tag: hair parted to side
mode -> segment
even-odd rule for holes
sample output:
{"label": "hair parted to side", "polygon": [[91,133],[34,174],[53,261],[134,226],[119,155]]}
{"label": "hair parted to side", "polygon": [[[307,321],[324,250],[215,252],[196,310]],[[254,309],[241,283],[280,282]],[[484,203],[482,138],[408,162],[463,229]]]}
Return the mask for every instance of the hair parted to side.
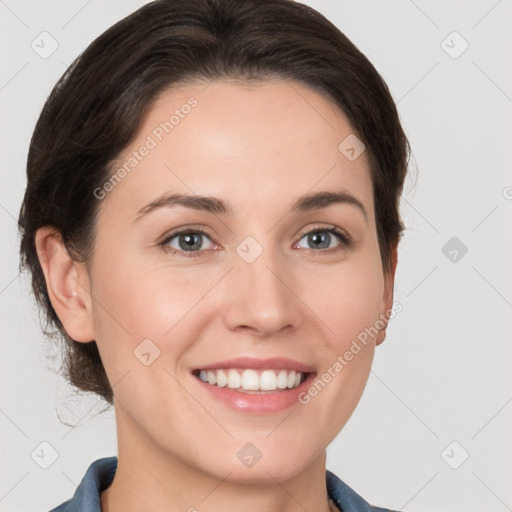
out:
{"label": "hair parted to side", "polygon": [[93,253],[97,212],[100,203],[92,192],[108,180],[113,163],[134,138],[144,116],[161,92],[188,82],[227,79],[256,81],[275,78],[298,81],[322,94],[340,107],[365,145],[370,159],[378,240],[384,274],[391,271],[391,251],[404,229],[399,213],[399,202],[407,170],[410,148],[400,123],[396,107],[386,84],[371,63],[339,29],[312,8],[289,0],[159,0],[145,5],[104,32],[71,64],[52,90],[39,117],[31,140],[27,162],[27,185],[18,220],[20,236],[20,270],[27,269],[31,272],[33,291],[44,316],[43,330],[47,336],[57,333],[64,342],[63,372],[68,381],[81,390],[95,393],[113,405],[113,394],[95,342],[81,343],[69,337],[51,304],[35,244],[35,232],[42,226],[51,225],[58,229],[71,256],[86,265]]}

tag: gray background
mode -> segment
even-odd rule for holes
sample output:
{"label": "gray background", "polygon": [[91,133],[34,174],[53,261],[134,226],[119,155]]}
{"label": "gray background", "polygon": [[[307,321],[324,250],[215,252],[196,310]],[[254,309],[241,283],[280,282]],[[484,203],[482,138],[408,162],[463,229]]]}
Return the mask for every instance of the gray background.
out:
{"label": "gray background", "polygon": [[[366,54],[388,83],[414,151],[401,209],[407,229],[400,246],[395,298],[404,308],[391,322],[386,342],[377,349],[374,366],[364,396],[346,427],[328,449],[328,467],[372,504],[411,511],[511,511],[512,435],[511,336],[512,279],[510,214],[512,207],[511,145],[512,119],[511,1],[357,1],[322,0],[305,2],[326,15]],[[75,398],[71,389],[51,371],[53,348],[43,341],[27,275],[18,275],[18,245],[16,221],[25,186],[25,160],[32,131],[47,94],[70,63],[99,34],[145,1],[53,1],[0,0],[0,45],[1,161],[0,213],[2,237],[0,289],[2,337],[0,427],[1,440],[0,511],[45,511],[70,498],[92,460],[117,453],[113,410],[95,416],[103,404],[94,397]],[[47,31],[59,47],[45,59],[31,47],[33,41],[48,52],[53,42],[41,32]],[[51,463],[52,449],[39,443],[48,442],[59,456],[46,470],[39,466]],[[459,55],[466,40],[470,47]]]}

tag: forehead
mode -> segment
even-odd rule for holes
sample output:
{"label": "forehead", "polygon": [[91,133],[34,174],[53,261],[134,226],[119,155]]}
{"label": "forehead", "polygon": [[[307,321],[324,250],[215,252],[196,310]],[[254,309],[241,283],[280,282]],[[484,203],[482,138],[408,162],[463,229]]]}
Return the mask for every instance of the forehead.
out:
{"label": "forehead", "polygon": [[167,191],[216,196],[227,200],[238,211],[292,203],[301,195],[318,190],[345,189],[359,198],[373,218],[372,191],[368,157],[364,150],[355,160],[346,158],[344,141],[355,135],[346,115],[332,102],[306,86],[292,81],[271,80],[252,84],[230,81],[184,85],[162,93],[147,113],[135,138],[113,166],[112,173],[124,169],[104,201],[103,207],[124,209],[129,220],[133,220],[139,208]]}

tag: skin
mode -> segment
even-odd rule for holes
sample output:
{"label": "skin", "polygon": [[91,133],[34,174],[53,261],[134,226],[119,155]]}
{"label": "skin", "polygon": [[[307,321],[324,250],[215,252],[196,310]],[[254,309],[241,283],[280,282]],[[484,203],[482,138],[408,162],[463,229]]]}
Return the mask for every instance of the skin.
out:
{"label": "skin", "polygon": [[[115,395],[119,466],[112,485],[101,496],[103,512],[170,510],[231,511],[329,511],[325,478],[326,448],[350,418],[366,385],[376,346],[385,339],[385,326],[307,405],[297,404],[282,412],[264,415],[244,414],[210,398],[190,373],[190,369],[237,356],[288,357],[314,366],[320,376],[350,347],[353,339],[392,308],[396,253],[394,248],[392,274],[383,274],[377,238],[368,153],[350,162],[337,148],[353,130],[342,110],[316,92],[298,83],[273,80],[251,85],[226,80],[205,84],[184,85],[163,93],[146,117],[126,155],[139,148],[158,125],[193,95],[199,104],[101,201],[95,245],[89,271],[69,257],[57,232],[51,227],[40,228],[36,241],[52,304],[70,337],[80,342],[96,341]],[[233,215],[214,214],[180,207],[158,209],[134,223],[138,210],[167,191],[216,196],[233,205]],[[336,204],[305,213],[290,213],[291,205],[304,193],[344,189],[364,204],[368,218],[350,204]],[[172,229],[191,225],[191,229],[203,226],[213,234],[199,238],[201,256],[176,255],[158,245]],[[349,234],[353,243],[347,247],[332,233],[328,245],[337,249],[316,248],[302,230],[337,226]],[[238,255],[235,248],[250,234],[261,246],[264,252],[250,264]],[[132,353],[143,339],[152,339],[161,355],[146,367]],[[252,442],[263,456],[251,469],[242,464],[236,454],[247,442]],[[179,236],[167,245],[179,251]]]}

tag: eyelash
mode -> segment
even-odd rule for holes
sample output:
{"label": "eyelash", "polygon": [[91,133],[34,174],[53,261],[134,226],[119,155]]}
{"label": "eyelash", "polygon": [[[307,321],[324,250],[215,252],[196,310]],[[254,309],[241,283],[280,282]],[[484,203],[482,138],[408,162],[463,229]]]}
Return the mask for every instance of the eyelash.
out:
{"label": "eyelash", "polygon": [[[169,242],[180,235],[185,234],[200,234],[212,239],[211,235],[208,231],[201,228],[187,228],[171,233],[161,242],[158,245],[167,252],[173,255],[178,255],[186,257],[191,257],[202,256],[206,250],[192,251],[183,251],[166,247]],[[327,249],[316,250],[314,249],[307,249],[313,253],[330,254],[339,250],[344,247],[347,248],[351,246],[352,242],[350,237],[343,231],[337,228],[331,227],[317,227],[303,232],[299,235],[299,241],[307,235],[317,233],[327,232],[333,234],[339,238],[341,242],[340,246]]]}

